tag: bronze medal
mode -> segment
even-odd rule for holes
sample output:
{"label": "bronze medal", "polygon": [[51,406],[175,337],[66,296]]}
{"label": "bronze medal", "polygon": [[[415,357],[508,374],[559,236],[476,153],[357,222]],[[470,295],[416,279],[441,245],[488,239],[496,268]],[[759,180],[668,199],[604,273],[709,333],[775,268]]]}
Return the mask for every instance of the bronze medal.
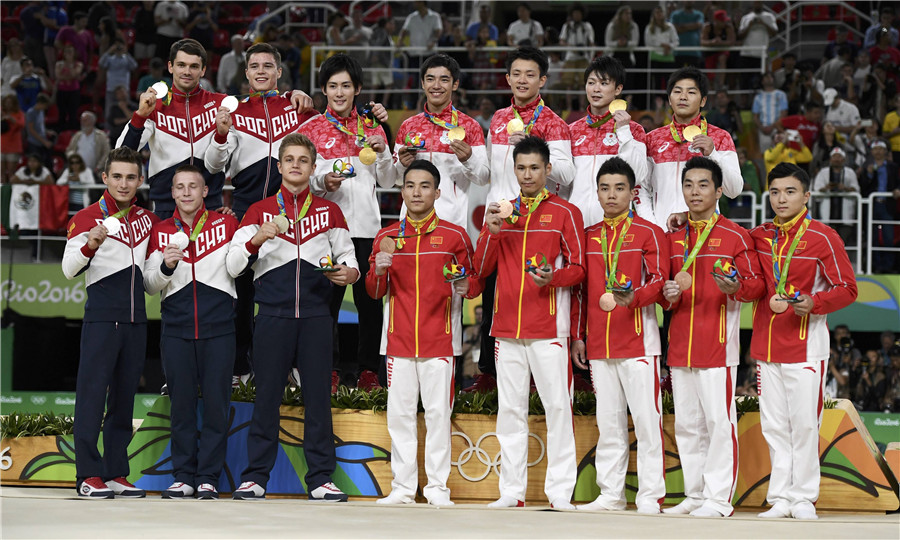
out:
{"label": "bronze medal", "polygon": [[771,297],[769,302],[769,306],[772,312],[777,314],[784,313],[788,308],[788,302],[784,301],[780,296],[776,294]]}
{"label": "bronze medal", "polygon": [[384,237],[379,244],[380,251],[390,254],[393,254],[396,250],[396,241],[389,237]]}
{"label": "bronze medal", "polygon": [[601,295],[599,302],[600,307],[603,311],[608,312],[612,311],[616,306],[614,295],[609,292],[607,292]]}
{"label": "bronze medal", "polygon": [[691,288],[692,282],[692,277],[689,273],[684,271],[681,271],[675,274],[674,280],[678,285],[682,292],[686,291]]}
{"label": "bronze medal", "polygon": [[501,219],[505,219],[510,217],[514,211],[514,207],[513,203],[508,200],[502,200],[498,202],[499,208],[500,206],[498,214]]}

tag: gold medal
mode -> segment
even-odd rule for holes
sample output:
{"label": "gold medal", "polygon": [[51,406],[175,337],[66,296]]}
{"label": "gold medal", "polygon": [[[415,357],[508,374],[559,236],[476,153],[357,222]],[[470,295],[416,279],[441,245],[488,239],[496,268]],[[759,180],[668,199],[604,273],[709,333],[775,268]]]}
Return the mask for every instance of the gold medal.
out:
{"label": "gold medal", "polygon": [[769,302],[769,306],[772,312],[777,314],[784,313],[788,308],[788,302],[784,301],[780,296],[776,294],[771,297]]}
{"label": "gold medal", "polygon": [[279,234],[284,234],[288,230],[290,226],[290,222],[288,218],[283,214],[278,215],[273,217],[271,221],[277,228]]}
{"label": "gold medal", "polygon": [[380,251],[390,254],[393,254],[396,250],[396,241],[389,237],[384,237],[379,244]]}
{"label": "gold medal", "polygon": [[466,138],[466,133],[464,128],[458,126],[449,130],[447,136],[452,141],[462,141]]}
{"label": "gold medal", "polygon": [[701,128],[695,125],[690,125],[685,127],[683,131],[683,135],[684,139],[688,142],[692,142],[695,137],[702,134]]}
{"label": "gold medal", "polygon": [[599,302],[600,307],[603,311],[608,312],[612,311],[616,306],[614,295],[609,292],[607,292],[601,295]]}
{"label": "gold medal", "polygon": [[620,99],[616,99],[610,103],[608,109],[610,113],[614,113],[618,111],[623,110],[621,111],[627,110],[627,101]]}
{"label": "gold medal", "polygon": [[513,204],[508,200],[502,200],[498,202],[499,208],[500,206],[498,214],[501,219],[505,219],[510,217],[513,214],[514,208]]}
{"label": "gold medal", "polygon": [[508,122],[507,126],[507,130],[508,134],[512,134],[517,132],[524,131],[524,125],[523,121],[517,118],[514,118]]}
{"label": "gold medal", "polygon": [[674,280],[682,291],[687,291],[691,287],[692,283],[692,277],[689,273],[684,271],[681,271],[675,274]]}
{"label": "gold medal", "polygon": [[367,165],[371,165],[375,163],[377,156],[376,152],[370,147],[365,148],[361,149],[358,156],[362,164]]}

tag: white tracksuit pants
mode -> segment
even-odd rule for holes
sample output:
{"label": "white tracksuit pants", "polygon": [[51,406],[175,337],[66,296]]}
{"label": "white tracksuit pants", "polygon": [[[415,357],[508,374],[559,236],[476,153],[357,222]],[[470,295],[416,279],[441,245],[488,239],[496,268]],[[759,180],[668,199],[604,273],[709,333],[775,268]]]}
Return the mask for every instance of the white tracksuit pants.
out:
{"label": "white tracksuit pants", "polygon": [[758,388],[761,418],[761,430],[769,447],[772,466],[767,497],[768,503],[772,505],[781,502],[793,507],[799,503],[816,503],[820,485],[819,432],[822,417],[824,381],[827,370],[827,360],[787,364],[758,362]]}
{"label": "white tracksuit pants", "polygon": [[388,398],[387,415],[388,431],[391,438],[392,493],[415,498],[418,484],[418,468],[417,409],[420,392],[425,412],[426,435],[425,440],[425,469],[428,482],[422,493],[430,501],[434,495],[450,493],[446,485],[451,465],[451,416],[454,394],[454,371],[455,363],[453,357],[422,358],[404,358],[387,356],[388,382]]}
{"label": "white tracksuit pants", "polygon": [[546,339],[519,339],[497,338],[495,348],[499,405],[496,432],[501,448],[500,495],[524,501],[526,496],[528,452],[528,408],[530,381],[532,375],[545,410],[547,427],[546,452],[547,465],[544,490],[549,501],[571,500],[576,480],[577,468],[572,411],[572,373],[566,338]]}
{"label": "white tracksuit pants", "polygon": [[675,416],[675,435],[684,478],[685,497],[729,517],[733,512],[732,499],[735,491],[738,468],[738,442],[736,408],[734,400],[735,382],[737,366],[704,368],[671,367]]}
{"label": "white tracksuit pants", "polygon": [[658,357],[648,356],[635,358],[590,360],[591,377],[597,401],[597,421],[599,436],[595,455],[596,481],[601,490],[600,500],[609,508],[624,509],[626,505],[625,482],[629,457],[628,412],[630,408],[637,441],[638,492],[634,501],[638,506],[652,504],[658,507],[666,493],[664,476],[665,470],[662,435],[661,398],[659,379]]}

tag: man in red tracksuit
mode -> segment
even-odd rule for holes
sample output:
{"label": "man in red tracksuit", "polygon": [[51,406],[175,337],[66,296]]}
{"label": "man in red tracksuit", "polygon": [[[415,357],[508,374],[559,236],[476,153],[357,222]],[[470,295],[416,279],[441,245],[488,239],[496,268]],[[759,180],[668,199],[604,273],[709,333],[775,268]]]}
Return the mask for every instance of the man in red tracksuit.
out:
{"label": "man in red tracksuit", "polygon": [[675,436],[683,471],[685,500],[664,512],[705,517],[726,517],[734,514],[731,502],[736,485],[738,466],[737,420],[734,399],[737,367],[740,360],[740,303],[756,300],[764,293],[764,284],[750,236],[746,230],[717,213],[716,206],[722,194],[722,169],[711,158],[696,156],[687,162],[682,172],[682,192],[689,211],[687,223],[668,235],[671,258],[671,274],[684,272],[678,280],[691,279],[681,284],[670,278],[663,287],[664,307],[673,311],[669,332],[668,365],[671,371],[675,409]]}
{"label": "man in red tracksuit", "polygon": [[858,297],[855,274],[840,238],[832,228],[810,218],[806,205],[810,198],[808,174],[795,164],[781,163],[768,174],[770,202],[776,216],[773,221],[756,227],[751,233],[766,283],[765,297],[758,302],[754,314],[751,354],[759,367],[758,382],[762,432],[769,446],[772,465],[767,500],[773,507],[759,516],[765,518],[817,519],[814,504],[818,498],[820,477],[818,444],[823,405],[823,390],[830,350],[830,340],[826,316],[852,303]]}
{"label": "man in red tracksuit", "polygon": [[571,405],[572,370],[568,355],[570,288],[584,279],[584,238],[582,217],[579,209],[548,191],[545,186],[551,170],[549,145],[540,138],[527,135],[514,147],[513,157],[520,194],[515,200],[490,203],[474,259],[475,269],[479,276],[485,276],[496,270],[497,276],[491,335],[496,338],[495,352],[499,398],[497,435],[501,448],[500,498],[488,506],[494,508],[524,506],[527,482],[528,419],[529,376],[533,375],[547,417],[547,471],[544,490],[553,508],[572,509],[570,501],[576,480],[576,462]]}
{"label": "man in red tracksuit", "polygon": [[572,357],[577,366],[590,371],[597,402],[597,421],[599,433],[595,456],[596,480],[602,492],[593,503],[579,506],[579,510],[623,510],[626,504],[625,487],[629,449],[629,441],[626,410],[630,410],[637,439],[639,488],[635,500],[639,513],[658,514],[660,501],[665,497],[659,358],[661,351],[656,309],[664,279],[668,272],[668,247],[661,229],[634,214],[630,207],[635,194],[636,177],[630,165],[622,158],[612,157],[601,165],[597,174],[597,196],[605,217],[585,231],[587,279],[578,287],[572,315]]}
{"label": "man in red tracksuit", "polygon": [[[450,423],[454,394],[454,357],[461,353],[462,328],[460,315],[463,297],[473,298],[480,293],[479,281],[471,276],[471,242],[464,228],[441,219],[435,212],[435,200],[441,196],[439,171],[429,160],[414,160],[405,170],[401,191],[407,211],[405,218],[379,231],[375,238],[365,287],[372,298],[380,299],[386,296],[381,352],[387,355],[388,406],[387,415],[391,446],[392,489],[390,495],[377,502],[381,504],[405,504],[414,502],[418,481],[417,406],[420,394],[425,410],[426,433],[425,446],[425,468],[428,481],[422,492],[430,504],[437,506],[453,505],[446,483],[450,472]],[[449,283],[444,275],[445,268],[452,273],[453,265],[461,265],[468,276]]]}

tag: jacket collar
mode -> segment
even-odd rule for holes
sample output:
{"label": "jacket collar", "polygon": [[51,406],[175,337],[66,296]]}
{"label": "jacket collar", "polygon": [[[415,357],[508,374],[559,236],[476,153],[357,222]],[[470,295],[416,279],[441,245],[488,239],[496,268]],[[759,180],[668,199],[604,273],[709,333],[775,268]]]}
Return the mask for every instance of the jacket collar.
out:
{"label": "jacket collar", "polygon": [[515,98],[511,98],[512,107],[522,115],[522,113],[529,113],[535,110],[542,98],[540,94],[538,94],[533,101],[530,102],[523,107],[520,107],[515,104]]}

